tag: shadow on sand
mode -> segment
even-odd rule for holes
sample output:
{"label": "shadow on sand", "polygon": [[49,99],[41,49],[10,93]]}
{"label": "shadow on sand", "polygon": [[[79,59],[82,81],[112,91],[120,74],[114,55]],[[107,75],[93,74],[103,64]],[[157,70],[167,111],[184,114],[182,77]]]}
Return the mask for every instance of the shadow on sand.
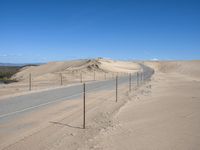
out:
{"label": "shadow on sand", "polygon": [[68,127],[78,129],[84,129],[81,127],[74,126],[67,124],[66,124],[59,122],[53,122],[51,121],[50,123],[54,124]]}

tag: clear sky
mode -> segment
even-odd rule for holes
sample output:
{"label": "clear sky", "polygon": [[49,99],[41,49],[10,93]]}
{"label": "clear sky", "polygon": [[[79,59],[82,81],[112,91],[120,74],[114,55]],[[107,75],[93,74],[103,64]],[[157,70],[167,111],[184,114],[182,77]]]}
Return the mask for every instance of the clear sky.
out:
{"label": "clear sky", "polygon": [[103,57],[117,59],[162,59],[167,60],[176,59],[181,60],[196,59],[200,59],[200,0],[0,0],[0,62],[20,63],[37,62],[42,62],[83,58]]}

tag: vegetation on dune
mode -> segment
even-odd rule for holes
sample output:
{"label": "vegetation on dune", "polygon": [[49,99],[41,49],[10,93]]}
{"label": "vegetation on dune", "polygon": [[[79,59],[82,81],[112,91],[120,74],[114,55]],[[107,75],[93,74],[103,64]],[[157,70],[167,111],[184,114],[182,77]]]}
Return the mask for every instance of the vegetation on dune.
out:
{"label": "vegetation on dune", "polygon": [[0,82],[6,83],[6,84],[14,82],[17,82],[17,80],[15,80],[11,79],[12,76],[19,71],[20,68],[21,70],[21,67],[15,66],[0,66]]}
{"label": "vegetation on dune", "polygon": [[17,82],[17,80],[11,78],[12,76],[18,72],[20,72],[18,71],[24,67],[37,66],[41,64],[27,64],[23,66],[0,66],[0,83],[4,83],[6,84],[14,82]]}

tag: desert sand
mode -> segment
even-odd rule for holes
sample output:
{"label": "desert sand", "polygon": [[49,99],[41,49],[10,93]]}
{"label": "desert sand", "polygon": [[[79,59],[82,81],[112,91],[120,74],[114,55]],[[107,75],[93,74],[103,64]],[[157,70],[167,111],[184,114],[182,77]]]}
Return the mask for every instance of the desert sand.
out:
{"label": "desert sand", "polygon": [[81,98],[76,100],[64,101],[55,105],[42,108],[36,111],[23,116],[21,120],[13,120],[6,124],[0,125],[0,127],[10,131],[10,134],[0,133],[0,149],[17,150],[27,149],[28,150],[42,149],[63,150],[63,149],[74,150],[85,150],[89,149],[94,150],[151,150],[159,149],[166,150],[198,150],[200,146],[200,91],[199,93],[200,85],[199,67],[200,61],[180,61],[178,62],[145,62],[144,64],[150,66],[155,69],[155,73],[150,81],[144,83],[142,86],[138,87],[134,84],[135,89],[130,93],[127,86],[120,86],[120,90],[118,103],[115,102],[114,90],[110,90],[88,93],[86,107],[86,130],[82,129],[82,103]]}

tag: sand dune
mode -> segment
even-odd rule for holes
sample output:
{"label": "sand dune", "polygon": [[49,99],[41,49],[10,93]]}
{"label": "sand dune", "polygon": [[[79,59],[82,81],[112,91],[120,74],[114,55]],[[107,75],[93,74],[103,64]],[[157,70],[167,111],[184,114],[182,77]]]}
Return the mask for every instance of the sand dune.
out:
{"label": "sand dune", "polygon": [[155,69],[155,71],[166,73],[179,73],[183,75],[187,75],[191,77],[199,78],[200,76],[200,62],[199,60],[196,60],[192,61],[165,61],[145,62],[144,64],[150,67]]}
{"label": "sand dune", "polygon": [[98,59],[84,59],[69,61],[55,62],[51,62],[38,66],[32,66],[26,67],[22,69],[16,74],[11,78],[19,80],[19,82],[6,85],[0,86],[0,96],[5,96],[17,93],[27,92],[29,89],[29,75],[31,72],[32,90],[38,90],[57,87],[60,87],[61,83],[61,73],[62,75],[62,81],[63,85],[67,85],[77,83],[90,81],[97,80],[103,80],[111,78],[118,74],[119,75],[126,73],[133,73],[142,70],[141,66],[135,62],[121,61],[117,61],[109,59],[96,58]]}
{"label": "sand dune", "polygon": [[30,72],[34,77],[35,77],[39,79],[47,78],[49,79],[53,78],[56,74],[61,73],[65,74],[80,73],[80,72],[87,73],[95,71],[98,72],[115,73],[119,72],[128,73],[132,73],[137,71],[141,69],[139,64],[131,62],[117,61],[106,59],[86,59],[84,60],[65,61],[63,62],[52,62],[39,66],[34,66],[23,68],[20,72],[13,76],[14,79],[21,80],[27,79]]}

